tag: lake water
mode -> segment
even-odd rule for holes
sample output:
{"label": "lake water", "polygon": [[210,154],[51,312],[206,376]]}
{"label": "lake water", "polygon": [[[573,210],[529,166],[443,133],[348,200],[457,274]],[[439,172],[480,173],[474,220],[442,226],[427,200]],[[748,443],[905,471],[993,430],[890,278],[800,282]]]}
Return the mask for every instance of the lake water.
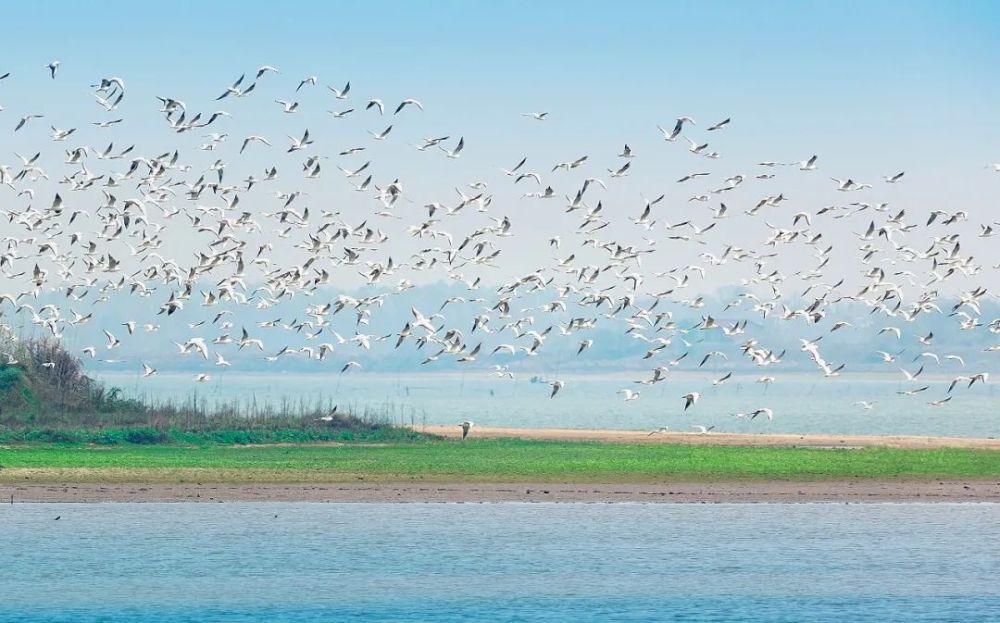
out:
{"label": "lake water", "polygon": [[537,504],[426,504],[206,503],[202,504],[21,504],[0,508],[0,616],[3,623],[178,622],[485,621],[786,621],[791,622],[1000,621],[1000,504],[755,504],[751,505]]}
{"label": "lake water", "polygon": [[[940,408],[926,403],[947,396],[948,379],[928,377],[925,383],[901,383],[898,376],[854,375],[832,378],[806,374],[785,374],[769,387],[755,382],[759,375],[736,375],[720,387],[712,387],[712,375],[674,373],[668,381],[650,387],[631,383],[637,375],[563,376],[566,385],[556,398],[549,400],[550,386],[525,379],[503,380],[482,373],[396,376],[364,373],[343,375],[295,374],[222,374],[208,383],[195,385],[190,374],[163,374],[139,381],[135,375],[103,374],[98,376],[110,385],[119,386],[129,394],[155,400],[190,401],[193,396],[208,406],[237,399],[243,404],[333,404],[390,413],[394,420],[406,423],[451,424],[467,419],[484,426],[639,429],[653,429],[664,425],[676,430],[691,430],[692,425],[715,425],[719,431],[740,432],[937,435],[985,437],[1000,436],[1000,392],[991,384],[956,388],[953,400]],[[768,406],[774,411],[774,421],[737,419],[733,415]],[[701,400],[685,414],[681,396],[689,391],[701,391]],[[639,399],[625,403],[616,391],[625,388],[641,391]],[[926,384],[932,388],[915,396],[898,396],[897,391],[919,388]],[[870,411],[852,404],[861,400],[875,403]]]}

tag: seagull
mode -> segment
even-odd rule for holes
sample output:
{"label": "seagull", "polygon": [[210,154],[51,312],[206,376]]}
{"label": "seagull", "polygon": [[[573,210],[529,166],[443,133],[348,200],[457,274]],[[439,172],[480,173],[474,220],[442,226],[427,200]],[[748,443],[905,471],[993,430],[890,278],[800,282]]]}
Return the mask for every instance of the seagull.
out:
{"label": "seagull", "polygon": [[697,392],[691,392],[681,397],[685,400],[684,411],[696,403],[700,397],[700,394]]}
{"label": "seagull", "polygon": [[837,190],[843,192],[855,191],[861,189],[861,185],[855,182],[851,179],[842,180],[838,178],[829,178],[833,181],[837,183]]}
{"label": "seagull", "polygon": [[984,384],[988,381],[989,375],[988,373],[980,373],[973,375],[970,379],[968,386],[971,388],[977,381]]}
{"label": "seagull", "polygon": [[639,392],[634,391],[629,389],[623,389],[618,391],[618,393],[623,394],[625,403],[626,402],[639,399]]}
{"label": "seagull", "polygon": [[107,349],[110,350],[120,346],[121,344],[120,340],[111,333],[105,329],[103,331],[108,340],[108,344],[106,346]]}
{"label": "seagull", "polygon": [[56,75],[58,69],[62,62],[55,60],[45,66],[50,72],[51,78],[54,79]]}
{"label": "seagull", "polygon": [[307,128],[300,139],[290,136],[289,137],[292,141],[292,145],[288,148],[288,153],[301,150],[313,143],[313,142],[309,137],[309,131]]}
{"label": "seagull", "polygon": [[142,374],[142,378],[148,378],[155,375],[158,371],[147,364],[142,363],[142,368],[143,372]]}
{"label": "seagull", "polygon": [[896,357],[887,352],[883,351],[875,351],[881,358],[883,362],[888,363],[892,363],[896,361]]}
{"label": "seagull", "polygon": [[729,124],[731,120],[730,118],[727,118],[707,128],[707,131],[714,131],[719,130],[723,128]]}
{"label": "seagull", "polygon": [[241,154],[251,142],[260,142],[268,146],[271,146],[271,144],[267,139],[262,136],[256,135],[250,135],[245,138],[239,152]]}
{"label": "seagull", "polygon": [[529,117],[539,121],[544,121],[548,115],[548,112],[533,112],[529,113],[522,113],[522,116]]}
{"label": "seagull", "polygon": [[658,130],[662,133],[664,140],[672,142],[679,136],[683,129],[684,123],[690,123],[691,125],[695,125],[694,121],[688,117],[682,117],[678,118],[673,128],[670,132],[667,131],[659,125],[656,126]]}
{"label": "seagull", "polygon": [[394,127],[390,125],[382,131],[377,133],[369,131],[369,132],[375,140],[385,140]]}
{"label": "seagull", "polygon": [[341,91],[335,88],[330,86],[327,87],[334,95],[336,99],[346,99],[351,87],[349,80]]}
{"label": "seagull", "polygon": [[805,171],[817,170],[817,164],[818,156],[814,155],[807,160],[803,161],[799,163],[799,169]]}
{"label": "seagull", "polygon": [[243,97],[247,95],[255,89],[256,82],[253,83],[245,89],[241,87],[241,85],[246,75],[241,75],[231,86],[227,87],[225,91],[219,96],[216,99],[216,101],[224,99],[229,96],[232,95],[236,97]]}
{"label": "seagull", "polygon": [[444,151],[447,157],[452,159],[459,158],[461,152],[464,147],[464,137],[460,137],[460,138],[456,146],[453,150],[449,150],[443,147],[438,148]]}
{"label": "seagull", "polygon": [[562,380],[555,380],[550,385],[552,389],[550,396],[550,398],[554,398],[557,393],[563,388],[564,384]]}
{"label": "seagull", "polygon": [[945,355],[944,358],[946,360],[950,360],[957,361],[963,367],[965,367],[964,359],[960,356],[956,355]]}
{"label": "seagull", "polygon": [[255,79],[258,79],[266,73],[270,72],[275,73],[280,73],[278,69],[272,66],[268,65],[264,65],[259,67],[256,73]]}
{"label": "seagull", "polygon": [[721,385],[732,376],[732,372],[727,372],[725,375],[719,378],[712,381],[712,385],[717,386]]}
{"label": "seagull", "polygon": [[423,105],[418,101],[414,99],[404,99],[396,108],[393,114],[395,115],[402,111],[407,105],[411,105],[415,106],[421,110],[423,110]]}
{"label": "seagull", "polygon": [[473,426],[473,422],[469,421],[463,421],[458,424],[462,430],[462,440],[466,439],[469,434],[471,429]]}
{"label": "seagull", "polygon": [[72,128],[68,130],[64,130],[58,129],[52,126],[52,140],[59,142],[63,141],[76,131],[76,128]]}
{"label": "seagull", "polygon": [[360,363],[353,361],[349,361],[341,368],[340,373],[342,374],[348,370],[352,368],[356,368],[360,369],[362,367]]}
{"label": "seagull", "polygon": [[327,415],[319,417],[317,421],[324,421],[322,422],[333,423],[337,418],[338,406],[334,405],[333,407]]}
{"label": "seagull", "polygon": [[699,144],[689,138],[685,137],[689,144],[690,145],[689,150],[690,152],[701,156],[703,151],[708,148],[709,143]]}
{"label": "seagull", "polygon": [[43,118],[45,115],[37,114],[30,114],[23,117],[21,117],[14,130],[16,132],[26,125],[26,123],[32,119],[36,119]]}
{"label": "seagull", "polygon": [[[607,170],[612,178],[624,177],[628,173],[626,173],[631,166],[631,162],[625,162],[622,166],[617,169],[608,168]],[[604,186],[603,181],[600,185]],[[597,180],[598,182],[601,180]]]}
{"label": "seagull", "polygon": [[716,428],[714,425],[707,427],[703,425],[694,425],[691,427],[696,430],[697,434],[701,434],[704,435],[709,433]]}
{"label": "seagull", "polygon": [[517,172],[527,161],[527,157],[525,157],[515,166],[509,170],[501,168],[501,170],[506,176],[511,177],[515,176]]}

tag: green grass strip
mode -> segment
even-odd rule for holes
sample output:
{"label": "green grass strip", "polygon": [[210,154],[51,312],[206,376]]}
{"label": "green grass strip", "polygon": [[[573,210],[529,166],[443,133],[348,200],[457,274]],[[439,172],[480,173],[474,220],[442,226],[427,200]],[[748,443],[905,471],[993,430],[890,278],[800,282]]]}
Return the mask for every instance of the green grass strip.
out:
{"label": "green grass strip", "polygon": [[217,445],[88,446],[47,444],[10,445],[0,449],[0,482],[48,481],[115,482],[137,481],[166,482],[195,478],[209,482],[343,482],[366,480],[386,482],[423,480],[437,482],[660,482],[690,480],[724,480],[921,479],[947,478],[1000,479],[1000,451],[957,449],[909,450],[883,448],[831,449],[668,445],[644,445],[506,440],[398,441],[336,445],[223,446]]}

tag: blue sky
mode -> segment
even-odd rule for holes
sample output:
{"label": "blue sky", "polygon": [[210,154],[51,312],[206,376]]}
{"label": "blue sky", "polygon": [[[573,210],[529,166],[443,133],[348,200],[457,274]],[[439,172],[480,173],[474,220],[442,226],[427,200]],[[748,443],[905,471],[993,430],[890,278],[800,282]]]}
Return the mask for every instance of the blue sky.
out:
{"label": "blue sky", "polygon": [[[1000,81],[996,80],[995,60],[1000,57],[1000,2],[629,2],[433,2],[49,3],[16,3],[8,6],[0,72],[13,71],[13,78],[0,84],[0,124],[13,126],[19,116],[42,109],[48,119],[9,138],[11,151],[29,150],[50,125],[81,128],[76,139],[93,143],[108,140],[87,125],[97,114],[85,87],[103,76],[121,75],[130,88],[117,141],[146,141],[145,153],[161,153],[186,140],[187,158],[196,144],[170,133],[155,112],[154,94],[174,96],[207,113],[220,107],[240,116],[232,126],[218,125],[218,131],[259,132],[282,139],[307,127],[341,148],[368,137],[364,130],[380,130],[389,121],[365,117],[352,135],[323,115],[336,104],[323,87],[295,95],[294,88],[303,76],[317,75],[321,85],[353,82],[354,106],[375,95],[388,102],[416,96],[428,107],[426,114],[398,122],[395,139],[446,134],[467,137],[467,153],[440,179],[438,161],[424,169],[408,149],[405,162],[383,145],[375,152],[382,176],[408,174],[421,202],[432,199],[432,182],[452,195],[450,189],[530,154],[531,166],[546,172],[555,163],[590,153],[597,173],[616,164],[614,155],[626,141],[641,155],[631,179],[649,197],[667,191],[683,210],[686,198],[673,180],[694,168],[713,166],[714,174],[755,173],[758,160],[798,161],[819,153],[822,170],[807,181],[800,175],[784,181],[779,189],[800,203],[791,210],[812,209],[831,200],[828,176],[874,181],[905,169],[908,183],[891,189],[885,199],[922,214],[932,209],[966,209],[981,222],[992,221],[998,177],[984,167],[1000,160]],[[656,123],[669,127],[680,114],[697,118],[700,135],[711,122],[732,116],[733,124],[712,140],[725,157],[716,163],[692,162],[681,145],[665,146],[655,130]],[[213,101],[233,79],[267,62],[283,70],[260,86],[257,101]],[[271,98],[301,98],[305,112],[291,121],[274,112]],[[43,66],[53,58],[63,61],[58,81],[49,80]],[[552,113],[544,125],[525,120],[519,113],[543,110]],[[264,167],[271,156],[259,152],[246,155],[247,166]],[[639,199],[633,190],[618,199],[632,210]],[[545,219],[563,219],[555,209]]]}
{"label": "blue sky", "polygon": [[88,78],[95,71],[127,76],[132,85],[175,83],[194,96],[217,91],[219,82],[261,63],[290,67],[332,82],[348,80],[402,93],[418,92],[473,123],[495,109],[547,108],[566,120],[565,133],[579,120],[605,119],[621,129],[683,114],[737,117],[754,137],[792,136],[801,131],[838,144],[884,139],[911,140],[908,149],[984,150],[998,130],[993,114],[1000,99],[993,63],[1000,55],[1000,5],[993,2],[632,2],[457,2],[134,3],[8,3],[4,39],[4,62],[24,71],[59,57],[66,77]]}
{"label": "blue sky", "polygon": [[[645,233],[626,221],[642,209],[641,196],[669,195],[657,209],[661,239],[667,236],[663,221],[711,224],[711,205],[689,203],[692,194],[719,187],[719,180],[740,172],[751,181],[727,197],[737,214],[770,193],[785,192],[790,202],[739,225],[721,226],[705,237],[711,242],[671,245],[647,272],[698,262],[702,250],[721,255],[727,245],[759,246],[768,234],[767,218],[790,227],[793,213],[856,200],[888,201],[921,225],[930,209],[968,210],[962,246],[985,263],[996,257],[992,240],[975,238],[979,224],[995,221],[1000,176],[985,167],[1000,160],[1000,87],[995,66],[1000,54],[1000,2],[632,2],[451,2],[17,3],[6,6],[0,72],[13,72],[0,86],[1,164],[17,165],[13,154],[44,149],[43,163],[53,175],[48,185],[38,184],[38,205],[47,202],[68,170],[62,150],[78,145],[139,144],[135,154],[150,155],[180,149],[194,179],[217,158],[227,160],[227,184],[279,162],[284,178],[245,195],[240,210],[274,211],[274,190],[308,189],[312,210],[343,210],[351,225],[367,220],[397,232],[387,252],[402,262],[416,249],[443,242],[412,239],[403,227],[426,217],[420,206],[431,200],[455,205],[454,189],[488,176],[496,198],[488,216],[465,212],[448,223],[458,237],[498,216],[512,216],[515,234],[499,268],[469,268],[501,284],[581,249],[578,240],[556,252],[546,243],[549,235],[579,229],[579,213],[566,216],[559,202],[521,201],[527,183],[516,187],[497,171],[523,157],[563,194],[575,192],[584,176],[621,166],[616,154],[626,142],[639,153],[629,178],[614,181],[601,197],[620,229],[600,234],[637,246]],[[217,153],[197,150],[203,133],[174,134],[157,111],[156,95],[182,98],[192,111],[228,110],[233,116],[210,129],[233,135]],[[378,184],[400,177],[408,190],[399,221],[372,218],[371,200],[351,190],[332,165],[357,166],[370,157]],[[94,104],[88,86],[111,74],[125,78],[129,92],[119,112],[127,121],[106,131],[90,124],[106,114]],[[841,243],[827,273],[859,278],[854,231],[865,224],[823,219],[824,240]],[[654,127],[669,126],[682,114],[699,120],[691,135],[711,142],[724,156],[714,161],[688,154],[683,141],[666,145]],[[286,137],[309,127],[321,153],[331,156],[322,179],[305,181],[298,169],[304,154],[286,155]],[[391,119],[359,111],[346,124],[331,119],[325,109],[363,105],[367,97],[380,97],[390,104],[414,96],[427,106]],[[263,78],[253,98],[214,100],[233,80],[263,64],[276,65],[283,73]],[[466,137],[467,148],[459,161],[413,150],[407,143],[445,134]],[[752,180],[761,160],[798,162],[818,153],[821,170],[807,173],[786,166],[774,182]],[[184,263],[208,238],[174,225],[163,247]],[[752,264],[713,269],[701,292],[735,283]],[[834,190],[829,176],[874,182],[871,195],[847,196]],[[815,264],[804,248],[783,251],[783,268],[792,271]],[[258,146],[239,156],[240,139],[250,133],[266,134],[276,145],[268,151]],[[587,172],[550,172],[552,164],[590,154]],[[354,266],[338,271],[336,287],[351,290],[363,282]],[[984,282],[995,291],[998,271],[941,286],[959,288]],[[101,201],[97,190],[65,196],[71,208]],[[284,116],[271,100],[278,98],[301,100],[302,113]],[[340,104],[324,87],[352,82],[352,100]],[[79,129],[69,143],[50,142],[48,126]],[[291,240],[275,253],[275,262],[301,262]],[[13,135],[18,117],[40,111],[47,117]],[[712,171],[710,180],[679,185],[679,176],[699,170]],[[366,155],[335,159],[339,149],[366,144]],[[396,124],[391,140],[377,143],[367,135]],[[707,133],[705,127],[728,116],[734,120],[724,132]],[[62,61],[58,80],[50,80],[44,65],[55,58]],[[321,84],[295,93],[299,80],[312,74]],[[520,113],[548,110],[550,119],[538,124]],[[881,177],[907,171],[903,184],[881,184]],[[911,243],[925,249],[930,232],[919,230]],[[90,159],[88,165],[104,173],[113,165]],[[428,271],[428,279],[443,279],[442,271]],[[122,240],[113,248],[127,261]]]}

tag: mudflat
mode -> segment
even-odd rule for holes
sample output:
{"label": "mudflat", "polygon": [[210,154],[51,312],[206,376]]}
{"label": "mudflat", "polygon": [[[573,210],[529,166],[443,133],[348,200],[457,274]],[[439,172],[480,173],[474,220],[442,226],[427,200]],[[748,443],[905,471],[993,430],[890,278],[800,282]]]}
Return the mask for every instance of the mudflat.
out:
{"label": "mudflat", "polygon": [[33,484],[0,486],[0,498],[4,503],[45,502],[87,502],[297,502],[406,503],[581,502],[604,503],[627,502],[667,503],[766,503],[813,502],[853,503],[876,502],[1000,502],[1000,481],[953,480],[939,481],[877,480],[858,479],[825,481],[684,482],[653,484],[468,483],[398,484],[213,484],[209,483],[153,484],[131,483],[117,484]]}

